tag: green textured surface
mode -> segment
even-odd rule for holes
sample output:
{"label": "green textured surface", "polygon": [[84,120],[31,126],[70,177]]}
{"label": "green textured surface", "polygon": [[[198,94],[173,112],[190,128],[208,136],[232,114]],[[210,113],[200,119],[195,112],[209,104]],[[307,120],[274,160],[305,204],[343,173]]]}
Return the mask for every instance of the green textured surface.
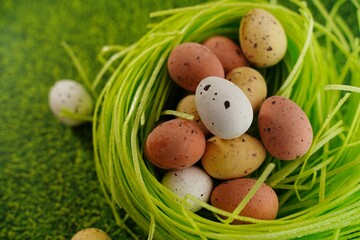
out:
{"label": "green textured surface", "polygon": [[[180,2],[155,0],[150,4],[146,1],[87,1],[83,0],[67,1],[51,1],[47,0],[27,1],[2,0],[0,4],[0,155],[0,239],[70,239],[75,232],[86,227],[100,227],[115,239],[125,239],[129,238],[125,231],[121,230],[115,225],[112,213],[104,199],[97,180],[93,159],[93,152],[91,142],[91,123],[72,129],[62,125],[54,118],[48,107],[48,90],[56,80],[67,78],[80,80],[79,76],[65,51],[60,45],[61,41],[66,41],[74,50],[88,75],[93,79],[100,67],[96,57],[102,46],[109,44],[118,44],[127,45],[137,40],[147,31],[146,26],[149,21],[148,15],[152,11],[193,4],[201,1],[192,0]],[[141,231],[134,226],[133,230],[140,235]]]}
{"label": "green textured surface", "polygon": [[[102,46],[109,44],[118,44],[127,45],[139,39],[146,30],[146,25],[150,20],[147,15],[152,11],[196,4],[204,1],[199,0],[169,1],[154,0],[150,3],[144,0],[130,1],[115,0],[87,1],[83,0],[61,1],[39,0],[35,1],[21,0],[2,0],[0,4],[0,218],[0,239],[70,239],[75,232],[86,227],[99,227],[106,231],[114,239],[130,239],[125,231],[116,226],[111,211],[104,198],[98,184],[94,166],[91,139],[91,125],[87,124],[73,129],[64,126],[55,119],[49,109],[47,97],[49,89],[56,80],[67,78],[80,80],[79,76],[65,51],[60,44],[64,40],[73,48],[91,79],[95,76],[100,67],[96,57]],[[355,23],[355,13],[350,10],[344,14]],[[135,232],[141,236],[146,237],[135,225],[128,222]],[[334,1],[327,1],[329,6]]]}

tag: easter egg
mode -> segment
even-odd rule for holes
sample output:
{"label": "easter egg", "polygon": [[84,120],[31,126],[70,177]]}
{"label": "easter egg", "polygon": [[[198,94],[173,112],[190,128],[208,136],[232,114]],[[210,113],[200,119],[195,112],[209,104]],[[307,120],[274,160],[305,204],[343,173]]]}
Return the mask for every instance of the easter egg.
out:
{"label": "easter egg", "polygon": [[51,87],[48,98],[50,108],[53,113],[60,121],[66,125],[71,126],[75,126],[79,125],[85,121],[73,118],[62,115],[62,111],[65,110],[73,114],[78,114],[82,116],[91,116],[94,106],[92,98],[88,92],[83,85],[76,81],[66,79],[57,81],[54,86]]}
{"label": "easter egg", "polygon": [[238,67],[244,66],[248,66],[249,64],[242,52],[239,45],[237,44],[231,39],[227,37],[223,36],[214,36],[209,38],[202,44],[205,46],[209,48],[218,58],[222,64],[225,72],[225,74]]}
{"label": "easter egg", "polygon": [[193,42],[186,42],[175,47],[170,54],[167,63],[167,68],[171,78],[177,84],[181,87],[189,91],[194,92],[197,86],[202,79],[209,76],[213,76],[224,77],[225,73],[223,67],[221,63],[215,54],[209,49],[201,44]]}
{"label": "easter egg", "polygon": [[265,80],[261,73],[254,69],[249,67],[238,67],[229,72],[226,76],[226,79],[236,84],[243,91],[250,101],[254,112],[258,112],[262,103],[263,103],[266,98],[267,94],[267,85]]}
{"label": "easter egg", "polygon": [[[211,194],[210,203],[214,206],[225,211],[232,213],[250,191],[253,186],[255,185],[256,181],[255,179],[247,178],[239,178],[237,179],[229,180],[218,185],[214,189]],[[258,190],[242,210],[239,215],[253,218],[257,219],[268,220],[272,220],[276,218],[278,212],[279,206],[278,198],[276,192],[269,186],[263,183]],[[238,220],[234,220],[231,224],[242,224],[247,222]]]}
{"label": "easter egg", "polygon": [[201,120],[196,108],[195,94],[191,94],[184,97],[179,101],[177,105],[176,110],[177,111],[189,114],[193,116],[194,117],[193,121],[195,122],[197,126],[199,126],[202,131],[204,132],[205,136],[210,134],[208,130],[204,125]]}
{"label": "easter egg", "polygon": [[239,87],[233,83],[223,78],[211,76],[213,77],[208,77],[202,80],[198,86],[195,93],[196,99],[196,105],[200,118],[207,129],[213,134],[224,139],[229,139],[238,137],[247,131],[251,125],[253,118],[253,112],[251,104],[249,100]]}
{"label": "easter egg", "polygon": [[261,141],[247,134],[240,135],[240,137],[232,139],[222,139],[215,136],[208,139],[204,153],[201,159],[202,166],[209,175],[217,179],[224,179],[222,180],[237,178],[247,176],[259,168],[264,161],[266,156],[266,150]]}
{"label": "easter egg", "polygon": [[[210,176],[206,172],[200,168],[196,166],[192,166],[184,169],[168,171],[162,179],[161,183],[166,187],[172,191],[175,195],[182,199],[188,194],[204,202],[208,202],[213,186],[212,180]],[[199,211],[202,207],[201,205],[191,199],[187,199],[186,208],[194,212]]]}
{"label": "easter egg", "polygon": [[173,119],[162,123],[153,129],[147,137],[145,143],[144,151],[147,159],[159,168],[172,170],[185,168],[194,165],[201,157],[205,149],[206,142],[205,137],[201,129],[192,121],[181,119]]}
{"label": "easter egg", "polygon": [[275,157],[282,160],[294,160],[304,155],[309,149],[312,143],[313,137],[313,133],[311,123],[302,109],[293,101],[287,98],[279,96],[271,96],[265,100],[260,109],[258,117],[258,126],[261,139],[264,145],[270,154]]}
{"label": "easter egg", "polygon": [[72,240],[111,240],[111,239],[107,233],[100,229],[96,228],[85,228],[76,233],[71,239]]}
{"label": "easter egg", "polygon": [[285,31],[283,27],[276,17],[266,10],[256,8],[251,10],[242,18],[239,33],[240,45],[244,54],[249,62],[259,67],[269,67],[278,63],[285,55],[287,48],[287,39]]}

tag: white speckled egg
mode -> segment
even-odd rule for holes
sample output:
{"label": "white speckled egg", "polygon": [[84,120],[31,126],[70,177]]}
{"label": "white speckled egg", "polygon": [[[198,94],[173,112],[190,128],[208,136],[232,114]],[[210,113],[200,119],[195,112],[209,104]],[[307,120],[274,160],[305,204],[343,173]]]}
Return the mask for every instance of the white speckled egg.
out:
{"label": "white speckled egg", "polygon": [[[187,168],[179,170],[175,170],[167,172],[164,176],[161,182],[163,185],[180,198],[182,199],[188,194],[189,194],[200,200],[204,202],[209,202],[211,192],[213,188],[213,183],[211,178],[205,171],[200,168],[196,166],[192,166]],[[196,202],[188,198],[186,207],[190,210],[194,212],[199,210],[203,207]]]}
{"label": "white speckled egg", "polygon": [[49,102],[50,108],[54,115],[62,122],[66,125],[71,126],[75,126],[84,122],[81,120],[61,116],[61,111],[66,110],[72,113],[77,114],[84,116],[91,116],[94,106],[92,98],[83,85],[76,81],[72,80],[58,80],[55,84],[50,90],[49,95]]}
{"label": "white speckled egg", "polygon": [[249,100],[239,87],[235,84],[223,78],[211,76],[206,78],[201,81],[196,90],[196,106],[200,117],[203,123],[210,132],[216,136],[223,139],[230,139],[238,137],[247,131],[252,124],[253,116],[253,112],[251,104]]}

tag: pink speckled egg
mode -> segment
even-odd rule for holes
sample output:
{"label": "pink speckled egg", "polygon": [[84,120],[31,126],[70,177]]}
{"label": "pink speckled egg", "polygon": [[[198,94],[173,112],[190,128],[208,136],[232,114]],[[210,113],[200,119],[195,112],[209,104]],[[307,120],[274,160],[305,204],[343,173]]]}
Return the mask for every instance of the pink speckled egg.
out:
{"label": "pink speckled egg", "polygon": [[[251,188],[255,185],[257,179],[247,178],[239,178],[224,182],[215,187],[212,192],[210,199],[212,205],[218,208],[228,212],[233,212],[240,203],[246,196],[250,192]],[[276,218],[278,211],[279,206],[277,194],[275,192],[271,187],[263,183],[255,194],[245,206],[239,215],[253,218],[257,219],[268,220],[272,220]],[[234,220],[231,224],[243,224],[247,222],[238,220]]]}
{"label": "pink speckled egg", "polygon": [[260,109],[258,117],[258,126],[262,142],[270,154],[275,157],[282,160],[294,160],[304,155],[309,149],[312,143],[313,137],[313,133],[311,124],[303,110],[294,102],[287,98],[279,96],[271,96],[265,100]]}
{"label": "pink speckled egg", "polygon": [[215,54],[209,49],[201,44],[192,42],[186,42],[175,47],[172,51],[168,59],[167,66],[170,77],[181,87],[191,92],[195,92],[196,88],[201,80],[207,77],[212,76],[216,76],[224,78],[225,75],[222,64]]}

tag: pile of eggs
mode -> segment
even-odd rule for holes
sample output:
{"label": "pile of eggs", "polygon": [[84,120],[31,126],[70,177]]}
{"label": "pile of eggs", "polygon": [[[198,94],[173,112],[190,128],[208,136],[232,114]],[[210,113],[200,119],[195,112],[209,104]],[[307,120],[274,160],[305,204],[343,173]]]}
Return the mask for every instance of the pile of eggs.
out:
{"label": "pile of eggs", "polygon": [[[201,43],[185,42],[175,47],[170,54],[167,64],[168,71],[172,80],[189,94],[179,101],[176,110],[194,116],[193,120],[178,118],[165,121],[155,127],[146,138],[144,149],[146,159],[159,168],[166,171],[160,182],[180,199],[190,195],[225,211],[233,212],[255,184],[257,180],[249,176],[262,165],[268,153],[275,158],[282,160],[294,160],[306,154],[312,143],[313,134],[311,125],[305,113],[294,101],[281,96],[267,96],[267,85],[265,79],[255,68],[270,67],[281,61],[287,51],[287,38],[281,23],[270,13],[262,9],[252,9],[241,20],[239,35],[239,45],[226,36],[213,36]],[[275,191],[264,182],[259,189],[243,209],[239,215],[259,219],[275,219],[278,211],[278,199]],[[187,208],[194,212],[199,211],[202,207],[198,202],[187,199]],[[248,133],[250,127],[257,127],[261,139],[252,136]],[[232,224],[244,223],[235,219]]]}
{"label": "pile of eggs", "polygon": [[[287,38],[281,23],[268,11],[261,9],[251,9],[241,20],[239,32],[239,45],[226,36],[213,36],[201,43],[186,42],[174,47],[168,59],[167,66],[170,77],[177,85],[190,93],[178,102],[176,110],[193,116],[193,120],[177,118],[166,121],[158,125],[149,133],[144,144],[144,153],[147,160],[157,167],[166,171],[160,182],[180,200],[190,195],[200,201],[195,201],[187,198],[186,207],[195,213],[203,207],[199,202],[208,202],[212,205],[227,212],[233,212],[257,181],[250,175],[261,166],[268,154],[280,160],[294,160],[306,154],[312,144],[313,134],[311,125],[305,113],[294,101],[281,96],[267,96],[267,84],[263,76],[255,69],[274,66],[283,58],[287,50]],[[71,80],[60,80],[51,88],[49,95],[49,104],[52,111],[57,118],[68,126],[76,126],[84,122],[84,117],[91,115],[94,105],[91,96],[81,84]],[[239,215],[259,219],[275,219],[278,211],[278,200],[276,192],[264,182]],[[252,127],[258,130],[260,139],[250,135],[248,130]],[[232,224],[242,224],[242,221],[234,220]],[[73,115],[80,118],[72,118]]]}

